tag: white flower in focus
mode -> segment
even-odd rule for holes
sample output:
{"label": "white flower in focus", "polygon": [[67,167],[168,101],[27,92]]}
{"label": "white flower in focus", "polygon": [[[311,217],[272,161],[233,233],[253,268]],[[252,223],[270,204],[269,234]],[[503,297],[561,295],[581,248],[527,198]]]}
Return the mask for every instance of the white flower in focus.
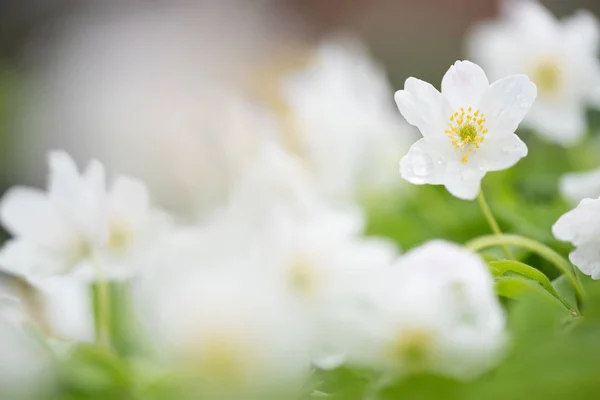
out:
{"label": "white flower in focus", "polygon": [[492,277],[482,259],[477,255],[454,244],[442,241],[432,241],[403,255],[397,263],[381,273],[377,280],[372,281],[372,293],[369,300],[365,302],[361,311],[346,321],[346,334],[339,338],[347,347],[349,364],[369,366],[402,374],[424,370],[446,375],[465,378],[478,374],[495,361],[505,341],[505,318],[502,308],[495,295]]}
{"label": "white flower in focus", "polygon": [[570,261],[576,266],[585,274],[592,277],[592,279],[600,279],[600,198],[595,199],[584,199],[578,204],[576,208],[568,212],[559,218],[552,228],[553,233],[556,238],[562,241],[566,241],[572,243],[576,248],[569,256]]}
{"label": "white flower in focus", "polygon": [[289,110],[288,118],[292,121],[282,128],[283,142],[290,151],[300,156],[316,179],[318,189],[335,202],[356,202],[363,190],[391,191],[397,183],[391,168],[395,163],[398,155],[405,151],[412,140],[412,131],[394,111],[390,98],[392,89],[382,68],[371,59],[361,42],[345,38],[326,41],[318,47],[314,61],[307,68],[289,76],[284,82],[284,100]]}
{"label": "white flower in focus", "polygon": [[457,61],[442,78],[441,94],[430,84],[415,78],[407,78],[404,89],[396,92],[395,98],[400,111],[409,123],[419,128],[423,138],[416,142],[401,160],[400,169],[403,178],[414,184],[443,184],[451,194],[462,199],[475,199],[480,189],[480,183],[486,172],[507,169],[527,154],[527,147],[514,132],[536,98],[536,86],[524,75],[513,75],[494,82],[490,85],[484,71],[477,65],[468,61]]}
{"label": "white flower in focus", "polygon": [[79,173],[73,160],[64,152],[52,152],[49,156],[50,173],[47,192],[32,188],[16,187],[9,190],[4,197],[0,206],[0,217],[4,226],[14,237],[5,246],[0,254],[0,265],[5,269],[21,276],[68,274],[76,269],[87,272],[91,264],[98,263],[109,278],[119,278],[128,276],[143,263],[158,236],[164,233],[166,223],[164,216],[151,208],[145,186],[139,181],[119,176],[107,193],[104,168],[98,161],[92,161],[83,173]]}
{"label": "white flower in focus", "polygon": [[297,387],[306,377],[309,365],[306,334],[304,328],[279,291],[267,281],[258,278],[250,269],[259,267],[245,258],[241,266],[215,265],[213,269],[200,266],[184,275],[159,274],[141,290],[141,313],[161,354],[168,360],[184,368],[191,368],[207,390],[228,391],[244,390],[244,398],[257,391],[280,389],[290,385]]}
{"label": "white flower in focus", "polygon": [[576,204],[580,201],[586,198],[596,198],[600,197],[600,168],[592,171],[577,173],[569,173],[561,177],[559,184],[560,193],[573,204]]}
{"label": "white flower in focus", "polygon": [[600,37],[600,30],[597,19],[588,11],[579,11],[574,15],[559,21],[537,1],[504,1],[503,15],[499,20],[482,24],[474,29],[469,38],[469,51],[472,58],[483,66],[490,76],[497,79],[516,73],[523,73],[528,75],[538,87],[539,96],[523,123],[547,139],[565,146],[573,145],[582,139],[587,130],[586,113],[586,106],[600,106],[600,64],[597,57]]}

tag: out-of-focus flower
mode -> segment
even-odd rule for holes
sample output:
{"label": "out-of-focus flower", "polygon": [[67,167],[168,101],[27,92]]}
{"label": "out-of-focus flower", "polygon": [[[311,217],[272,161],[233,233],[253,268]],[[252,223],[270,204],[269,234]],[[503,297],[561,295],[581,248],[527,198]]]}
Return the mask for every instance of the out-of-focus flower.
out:
{"label": "out-of-focus flower", "polygon": [[549,11],[536,1],[504,1],[504,15],[497,21],[481,24],[472,31],[469,41],[470,56],[482,65],[492,78],[501,78],[513,73],[526,73],[536,83],[539,91],[538,99],[523,122],[545,138],[564,146],[573,145],[583,137],[587,128],[585,109],[586,105],[600,106],[600,65],[597,56],[600,33],[598,22],[590,12],[581,11],[559,22]]}
{"label": "out-of-focus flower", "polygon": [[419,128],[423,138],[415,143],[401,161],[400,170],[403,178],[414,184],[443,184],[451,194],[462,199],[475,199],[480,189],[480,182],[486,172],[501,170],[511,167],[521,158],[527,155],[527,147],[514,132],[536,98],[536,86],[524,75],[513,75],[489,84],[486,74],[478,65],[468,61],[457,61],[443,77],[441,94],[429,83],[413,78],[408,78],[404,89],[397,92],[395,96],[399,110],[409,123]]}
{"label": "out-of-focus flower", "polygon": [[561,177],[559,184],[560,193],[568,200],[575,205],[580,201],[586,198],[596,198],[600,197],[600,169],[579,173],[569,173]]}
{"label": "out-of-focus flower", "polygon": [[109,278],[117,278],[130,275],[146,256],[158,236],[163,234],[166,226],[164,216],[150,207],[147,191],[141,182],[125,177],[118,177],[108,193],[106,189],[104,168],[98,161],[92,161],[83,173],[79,173],[73,160],[64,152],[54,152],[49,155],[50,174],[47,193],[34,188],[18,187],[10,189],[3,199],[0,209],[0,216],[5,227],[14,237],[5,246],[0,254],[0,263],[5,269],[22,276],[67,274],[80,266],[98,263]]}
{"label": "out-of-focus flower", "polygon": [[60,25],[65,28],[57,43],[46,52],[30,97],[31,103],[24,109],[23,130],[19,134],[23,164],[15,169],[22,173],[39,174],[41,154],[50,148],[66,149],[79,162],[94,158],[102,160],[110,174],[125,174],[144,180],[156,203],[183,219],[207,217],[227,197],[229,186],[254,158],[257,141],[269,132],[268,112],[254,106],[240,88],[242,81],[253,79],[250,74],[273,57],[283,43],[289,48],[294,48],[293,39],[295,30],[285,14],[274,11],[269,2],[251,2],[236,0],[191,2],[186,0],[137,4],[134,8],[124,2],[93,3],[92,18],[77,16]]}
{"label": "out-of-focus flower", "polygon": [[554,225],[552,229],[554,235],[558,240],[571,242],[576,248],[569,256],[570,261],[585,274],[595,279],[600,279],[600,198],[597,199],[584,199],[572,210],[561,216]]}
{"label": "out-of-focus flower", "polygon": [[14,318],[19,312],[14,309],[18,306],[16,299],[6,299],[0,292],[0,397],[14,399],[38,398],[49,376],[49,358],[42,346],[24,328],[21,321]]}
{"label": "out-of-focus flower", "polygon": [[347,346],[349,363],[369,366],[402,374],[425,370],[466,379],[481,372],[495,361],[505,341],[505,317],[494,291],[493,279],[480,257],[452,243],[441,241],[433,241],[409,252],[400,258],[396,265],[382,271],[378,278],[372,282],[372,294],[359,313],[350,320],[339,340]]}
{"label": "out-of-focus flower", "polygon": [[213,269],[208,269],[201,265],[184,275],[163,274],[147,287],[148,291],[141,297],[142,315],[162,356],[181,367],[195,372],[197,379],[210,394],[242,393],[244,398],[252,398],[255,393],[299,386],[306,377],[309,365],[305,327],[289,307],[289,303],[269,281],[254,273],[253,269],[260,267],[253,264],[251,259],[243,258],[243,265],[237,266],[222,264]]}
{"label": "out-of-focus flower", "polygon": [[390,101],[392,90],[383,68],[372,60],[363,44],[352,38],[338,38],[325,41],[317,48],[312,60],[307,67],[287,77],[283,83],[283,101],[288,107],[282,132],[287,148],[302,158],[308,169],[316,178],[319,189],[336,202],[356,202],[364,191],[389,191],[397,186],[397,181],[391,172],[399,154],[405,151],[414,138],[411,130],[394,111]]}

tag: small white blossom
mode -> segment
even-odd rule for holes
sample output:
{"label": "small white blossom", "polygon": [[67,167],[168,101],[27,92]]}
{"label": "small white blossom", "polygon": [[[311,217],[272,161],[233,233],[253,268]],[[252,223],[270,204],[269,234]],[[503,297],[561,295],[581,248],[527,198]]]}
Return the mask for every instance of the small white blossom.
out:
{"label": "small white blossom", "polygon": [[424,370],[457,377],[466,378],[479,373],[495,361],[505,341],[505,316],[495,294],[492,276],[480,257],[454,244],[442,241],[432,241],[403,255],[395,265],[381,271],[378,278],[371,281],[372,293],[360,311],[346,321],[345,335],[340,335],[340,341],[346,345],[349,364],[368,366],[401,374]]}
{"label": "small white blossom", "polygon": [[596,198],[600,197],[600,169],[596,169],[591,171],[578,173],[569,173],[561,177],[559,184],[560,193],[571,203],[576,204],[580,201],[586,198]]}
{"label": "small white blossom", "polygon": [[482,65],[492,78],[501,78],[513,73],[526,73],[536,83],[540,95],[523,123],[547,139],[565,146],[572,145],[581,140],[586,132],[586,105],[600,106],[600,64],[597,57],[600,34],[598,22],[590,12],[580,10],[572,16],[559,21],[537,1],[504,1],[503,15],[499,20],[482,24],[474,29],[470,36],[469,47],[471,57]]}
{"label": "small white blossom", "polygon": [[553,227],[553,233],[556,238],[562,241],[571,242],[576,248],[569,256],[570,261],[576,266],[585,274],[595,279],[600,279],[600,198],[596,199],[584,199],[572,210],[560,217]]}
{"label": "small white blossom", "polygon": [[403,178],[414,184],[443,184],[451,194],[462,199],[474,199],[479,192],[481,179],[489,171],[497,171],[511,167],[521,158],[527,155],[527,147],[514,133],[536,97],[536,86],[524,75],[513,75],[490,84],[484,71],[477,65],[468,61],[457,61],[443,77],[440,94],[431,84],[414,78],[407,78],[404,89],[398,91],[395,96],[399,110],[409,123],[419,128],[423,138],[415,143],[401,161],[400,170]]}
{"label": "small white blossom", "polygon": [[89,272],[91,264],[99,264],[108,278],[118,278],[128,276],[143,263],[143,259],[148,256],[151,248],[166,229],[167,224],[163,214],[151,208],[146,188],[140,181],[124,177],[117,177],[109,191],[106,190],[104,167],[98,161],[92,161],[81,175],[71,157],[62,152],[52,152],[49,156],[50,174],[47,192],[27,187],[16,187],[9,190],[4,197],[0,206],[0,217],[5,228],[14,236],[0,252],[0,265],[5,269],[22,276],[66,274],[78,270],[82,273]]}
{"label": "small white blossom", "polygon": [[397,114],[390,99],[392,89],[383,68],[372,60],[365,46],[357,40],[346,38],[335,38],[323,42],[316,50],[314,61],[306,68],[288,77],[283,84],[284,96],[292,122],[282,129],[283,142],[290,151],[300,156],[317,181],[317,188],[335,202],[357,202],[362,191],[391,191],[398,181],[391,172],[399,154],[407,149],[414,136],[412,131]]}

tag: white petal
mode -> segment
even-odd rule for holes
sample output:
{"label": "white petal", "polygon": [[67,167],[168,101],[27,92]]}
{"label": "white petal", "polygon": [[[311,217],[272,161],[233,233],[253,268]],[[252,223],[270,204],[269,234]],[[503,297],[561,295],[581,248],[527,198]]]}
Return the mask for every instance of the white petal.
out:
{"label": "white petal", "polygon": [[479,105],[482,97],[489,87],[489,81],[483,69],[476,64],[469,61],[457,61],[445,74],[442,81],[442,94],[449,102],[454,109],[461,107],[475,106]]}
{"label": "white petal", "polygon": [[49,245],[60,242],[70,235],[68,228],[65,224],[44,193],[36,189],[21,187],[14,187],[5,194],[0,205],[0,217],[5,228],[12,234],[16,236],[21,236],[38,244],[45,245]]}
{"label": "white petal", "polygon": [[576,246],[580,246],[597,240],[600,236],[600,199],[584,199],[579,203],[577,207],[561,216],[552,228],[553,235],[558,239],[562,241],[567,241],[572,243]]}
{"label": "white petal", "polygon": [[415,184],[441,184],[443,181],[441,166],[437,161],[426,139],[420,139],[411,147],[409,151],[402,159],[400,163],[400,172],[402,177],[409,182]]}
{"label": "white petal", "polygon": [[564,29],[563,33],[566,41],[569,45],[578,47],[579,48],[590,53],[595,54],[600,43],[600,28],[597,20],[591,12],[584,10],[579,10],[573,16],[563,19],[563,25]]}
{"label": "white petal", "polygon": [[416,126],[424,137],[443,137],[444,133],[445,125],[450,114],[449,110],[445,111],[445,101],[440,93],[430,84],[421,80],[411,77],[406,80],[404,90],[396,91],[395,98],[398,107],[401,113],[410,124]]}
{"label": "white petal", "polygon": [[559,181],[559,186],[561,194],[572,203],[577,203],[585,198],[596,198],[600,197],[600,168],[589,172],[565,174]]}
{"label": "white petal", "polygon": [[511,134],[498,137],[492,137],[474,153],[471,155],[470,160],[476,163],[487,171],[497,171],[506,169],[511,167],[528,154],[528,149],[525,143],[515,134]]}
{"label": "white petal", "polygon": [[110,193],[110,209],[111,215],[130,220],[139,221],[144,219],[147,215],[150,205],[149,195],[146,186],[139,180],[123,176],[120,176],[116,178]]}
{"label": "white petal", "polygon": [[446,167],[444,179],[444,185],[451,194],[458,198],[465,200],[472,200],[476,198],[480,190],[481,180],[485,174],[485,170],[482,169],[470,162],[465,164],[458,162],[455,164],[450,164]]}
{"label": "white petal", "polygon": [[49,170],[49,179],[48,190],[51,196],[56,196],[60,199],[68,198],[72,198],[73,194],[78,192],[80,179],[79,173],[76,165],[74,161],[66,152],[60,151],[54,151],[49,153],[48,158]]}
{"label": "white petal", "polygon": [[576,266],[586,275],[591,276],[594,280],[600,279],[600,243],[598,242],[578,246],[573,252],[570,253],[569,258],[572,263]]}
{"label": "white petal", "polygon": [[16,239],[7,241],[0,251],[0,269],[21,277],[29,277],[33,275],[42,276],[47,276],[65,273],[73,267],[72,259],[68,259],[68,253],[63,253],[59,252],[51,253],[32,243],[22,239]]}
{"label": "white petal", "polygon": [[514,133],[536,99],[537,93],[536,85],[525,75],[513,75],[494,82],[485,93],[482,100],[480,108],[487,118],[486,126],[490,131],[487,137],[497,134],[507,134]]}
{"label": "white petal", "polygon": [[54,335],[66,339],[90,342],[94,340],[94,325],[91,298],[92,294],[88,283],[84,281],[70,277],[49,277],[44,278],[30,279],[32,284],[41,291],[45,317],[49,324]]}

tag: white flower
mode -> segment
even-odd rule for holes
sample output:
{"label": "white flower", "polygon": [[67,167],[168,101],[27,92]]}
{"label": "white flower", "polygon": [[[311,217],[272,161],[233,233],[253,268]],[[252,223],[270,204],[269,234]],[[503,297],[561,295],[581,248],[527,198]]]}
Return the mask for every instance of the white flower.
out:
{"label": "white flower", "polygon": [[397,263],[381,273],[377,280],[372,281],[372,293],[369,300],[364,302],[362,310],[346,321],[347,325],[341,328],[346,334],[340,336],[340,341],[346,345],[349,363],[402,373],[425,370],[447,375],[465,378],[481,372],[495,360],[505,340],[505,319],[502,308],[496,297],[492,278],[485,264],[480,257],[454,244],[442,241],[432,241],[403,255]]}
{"label": "white flower", "polygon": [[77,268],[97,263],[101,265],[104,273],[110,278],[118,278],[130,275],[140,265],[166,226],[164,216],[151,208],[145,186],[140,181],[118,176],[108,193],[105,186],[104,168],[98,161],[92,161],[83,173],[79,173],[73,160],[64,152],[52,152],[49,156],[50,174],[47,193],[34,188],[18,187],[10,189],[4,197],[0,206],[0,217],[4,226],[14,237],[5,246],[0,254],[0,265],[5,269],[22,276],[67,274],[77,269],[83,272],[87,268]]}
{"label": "white flower", "polygon": [[418,127],[423,137],[413,145],[408,153],[401,161],[400,170],[403,178],[414,184],[443,184],[451,194],[462,199],[475,199],[480,189],[480,182],[486,172],[502,170],[511,167],[521,158],[527,155],[527,147],[514,133],[536,97],[536,86],[524,75],[513,75],[490,84],[483,70],[474,63],[467,61],[457,61],[444,76],[440,93],[432,85],[414,78],[407,78],[404,90],[397,91],[395,97],[399,110],[409,123]]}
{"label": "white flower", "polygon": [[576,248],[569,256],[570,261],[585,274],[595,279],[600,279],[600,198],[597,199],[583,199],[576,208],[568,212],[559,218],[553,227],[553,234],[558,240],[571,242]]}
{"label": "white flower", "polygon": [[469,48],[471,57],[482,65],[492,78],[501,78],[513,73],[526,73],[536,83],[539,91],[538,99],[523,122],[527,126],[535,129],[538,134],[552,141],[565,146],[572,145],[581,140],[586,132],[587,126],[585,110],[587,105],[600,106],[600,65],[597,56],[600,33],[598,22],[590,12],[579,11],[574,15],[561,21],[557,20],[552,14],[536,1],[504,1],[504,14],[501,19],[478,26],[470,35]]}
{"label": "white flower", "polygon": [[569,173],[561,177],[559,184],[560,193],[571,203],[576,204],[580,201],[586,198],[596,198],[600,197],[600,169],[579,173]]}
{"label": "white flower", "polygon": [[289,76],[284,82],[284,101],[289,109],[291,123],[283,127],[283,142],[289,150],[300,156],[316,179],[318,188],[336,202],[356,202],[363,190],[391,191],[397,184],[391,167],[399,155],[406,150],[413,137],[411,130],[394,111],[390,98],[392,90],[382,67],[373,61],[362,43],[349,38],[336,38],[324,42],[317,48],[314,61],[305,69]]}
{"label": "white flower", "polygon": [[201,265],[185,274],[174,275],[170,273],[159,274],[142,288],[140,297],[141,315],[160,353],[169,361],[184,368],[191,368],[207,389],[220,391],[243,390],[244,398],[251,393],[288,385],[298,385],[305,379],[309,366],[306,333],[300,319],[290,309],[286,300],[270,282],[261,279],[248,268],[257,267],[247,259],[239,259],[243,264],[238,266],[225,264],[215,265],[211,268]]}

